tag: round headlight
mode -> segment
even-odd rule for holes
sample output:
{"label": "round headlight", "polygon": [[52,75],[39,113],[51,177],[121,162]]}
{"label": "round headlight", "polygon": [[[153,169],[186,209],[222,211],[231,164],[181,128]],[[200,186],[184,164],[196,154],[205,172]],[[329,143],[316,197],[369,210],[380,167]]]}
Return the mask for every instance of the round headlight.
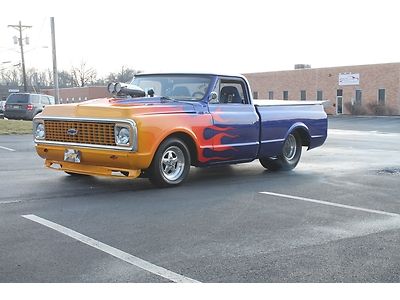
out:
{"label": "round headlight", "polygon": [[126,128],[122,127],[117,134],[116,139],[116,143],[120,145],[128,145],[130,141],[130,132],[128,128]]}
{"label": "round headlight", "polygon": [[45,137],[45,128],[43,123],[39,123],[36,127],[35,134],[35,138],[40,139],[44,139]]}

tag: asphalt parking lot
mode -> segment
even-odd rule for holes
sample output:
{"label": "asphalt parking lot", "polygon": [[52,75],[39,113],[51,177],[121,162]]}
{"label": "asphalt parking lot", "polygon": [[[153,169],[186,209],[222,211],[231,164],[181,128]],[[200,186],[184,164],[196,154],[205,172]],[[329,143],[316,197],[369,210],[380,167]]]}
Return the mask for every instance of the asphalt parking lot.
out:
{"label": "asphalt parking lot", "polygon": [[93,177],[73,178],[61,172],[45,169],[42,161],[35,153],[31,136],[0,136],[0,282],[169,282],[173,281],[226,282],[400,282],[400,117],[386,118],[330,117],[328,139],[324,146],[308,152],[304,151],[300,163],[294,171],[275,173],[265,171],[257,161],[247,164],[205,169],[192,168],[189,180],[181,187],[169,189],[155,189],[145,178],[133,181]]}

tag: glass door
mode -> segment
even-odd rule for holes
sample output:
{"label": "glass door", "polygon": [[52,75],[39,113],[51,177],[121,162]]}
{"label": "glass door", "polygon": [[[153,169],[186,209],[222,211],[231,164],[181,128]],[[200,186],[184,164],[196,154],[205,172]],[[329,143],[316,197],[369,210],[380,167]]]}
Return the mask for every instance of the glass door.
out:
{"label": "glass door", "polygon": [[337,96],[336,101],[336,114],[343,114],[343,96]]}

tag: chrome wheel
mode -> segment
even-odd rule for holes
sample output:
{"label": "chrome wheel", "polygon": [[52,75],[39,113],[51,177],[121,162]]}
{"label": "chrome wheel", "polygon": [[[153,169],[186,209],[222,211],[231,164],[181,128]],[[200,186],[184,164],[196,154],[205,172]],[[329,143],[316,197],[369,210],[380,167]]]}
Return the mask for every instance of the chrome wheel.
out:
{"label": "chrome wheel", "polygon": [[295,136],[291,134],[289,134],[289,135],[285,141],[283,148],[283,152],[282,153],[285,158],[289,161],[293,159],[295,157],[297,148],[297,145]]}
{"label": "chrome wheel", "polygon": [[160,163],[160,167],[162,175],[169,181],[174,181],[180,178],[180,177],[184,171],[185,165],[185,157],[183,151],[179,147],[175,146],[171,146],[165,150],[162,156]]}

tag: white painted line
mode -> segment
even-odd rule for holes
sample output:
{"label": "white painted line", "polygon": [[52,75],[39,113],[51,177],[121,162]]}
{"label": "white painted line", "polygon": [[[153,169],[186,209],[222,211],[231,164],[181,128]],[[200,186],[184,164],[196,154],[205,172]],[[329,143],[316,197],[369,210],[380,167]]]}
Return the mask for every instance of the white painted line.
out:
{"label": "white painted line", "polygon": [[353,136],[370,136],[372,135],[378,137],[396,137],[400,136],[400,134],[398,133],[379,132],[377,131],[360,131],[352,130],[332,129],[328,129],[328,134],[346,135]]}
{"label": "white painted line", "polygon": [[0,204],[5,204],[18,203],[23,201],[21,200],[10,200],[8,201],[0,201]]}
{"label": "white painted line", "polygon": [[355,210],[384,215],[395,217],[400,217],[400,214],[370,209],[354,206],[342,204],[331,202],[324,201],[307,198],[276,193],[270,192],[260,192],[260,194],[264,194],[279,197],[292,199],[310,202],[336,207],[350,209]]}
{"label": "white painted line", "polygon": [[90,246],[109,254],[126,262],[147,271],[162,277],[170,280],[174,282],[183,283],[195,283],[200,282],[195,280],[173,272],[166,269],[158,266],[113,247],[96,240],[70,229],[63,226],[34,215],[30,214],[31,215],[21,215],[25,218],[43,225],[68,236]]}
{"label": "white painted line", "polygon": [[14,149],[9,148],[1,146],[0,145],[0,149],[2,149],[7,150],[12,152],[16,152],[16,150]]}

